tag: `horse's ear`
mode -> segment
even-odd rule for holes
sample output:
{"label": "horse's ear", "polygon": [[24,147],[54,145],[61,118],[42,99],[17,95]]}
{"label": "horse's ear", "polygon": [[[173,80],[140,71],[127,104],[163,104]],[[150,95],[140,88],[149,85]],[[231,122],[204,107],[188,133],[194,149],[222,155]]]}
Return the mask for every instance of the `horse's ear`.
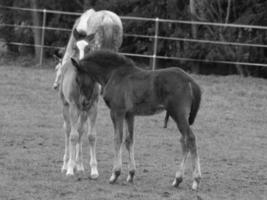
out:
{"label": "horse's ear", "polygon": [[77,39],[77,41],[86,37],[86,33],[82,32],[81,33],[76,30],[78,29],[74,28],[73,31],[73,35],[75,39],[76,41]]}
{"label": "horse's ear", "polygon": [[87,36],[86,35],[86,40],[89,42],[93,40],[95,37],[95,33],[93,33],[91,34]]}
{"label": "horse's ear", "polygon": [[76,40],[78,40],[80,35],[79,34],[79,33],[76,28],[73,30],[73,35]]}

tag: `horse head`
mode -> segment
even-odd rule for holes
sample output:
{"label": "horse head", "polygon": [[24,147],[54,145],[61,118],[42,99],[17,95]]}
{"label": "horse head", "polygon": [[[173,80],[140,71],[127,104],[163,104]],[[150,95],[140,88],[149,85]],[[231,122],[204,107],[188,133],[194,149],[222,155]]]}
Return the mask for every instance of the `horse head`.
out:
{"label": "horse head", "polygon": [[93,48],[95,36],[95,33],[94,33],[87,35],[83,32],[79,33],[76,28],[75,30],[74,28],[73,35],[76,41],[76,44],[75,44],[78,51],[78,58],[81,59],[82,59],[87,52],[91,51],[92,47]]}

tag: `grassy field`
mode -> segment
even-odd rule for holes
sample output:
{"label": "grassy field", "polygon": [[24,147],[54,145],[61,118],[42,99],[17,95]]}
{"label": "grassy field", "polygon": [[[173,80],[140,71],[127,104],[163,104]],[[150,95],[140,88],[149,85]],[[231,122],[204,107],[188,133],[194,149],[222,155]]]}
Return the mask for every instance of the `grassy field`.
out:
{"label": "grassy field", "polygon": [[201,108],[193,128],[197,136],[203,179],[198,192],[191,191],[192,174],[190,159],[188,160],[185,179],[179,188],[173,188],[171,184],[181,157],[181,148],[179,142],[180,136],[172,120],[167,129],[162,129],[164,113],[150,117],[139,117],[136,121],[136,153],[137,173],[134,185],[126,183],[127,169],[127,159],[125,151],[123,157],[123,172],[116,185],[109,185],[108,180],[112,170],[113,148],[113,131],[107,108],[101,99],[97,127],[98,134],[97,147],[97,156],[100,175],[97,180],[90,180],[88,170],[89,151],[87,138],[83,137],[85,165],[87,172],[71,178],[65,176],[60,172],[64,148],[64,134],[62,128],[61,105],[57,92],[51,89],[55,71],[51,69],[43,69],[1,65],[0,72],[0,199],[4,200],[71,199],[79,200],[88,199],[92,200],[117,199],[133,199],[154,200],[161,199],[196,200],[221,199],[260,200],[267,199],[267,80],[254,78],[243,78],[236,76],[193,76],[202,87],[204,92]]}

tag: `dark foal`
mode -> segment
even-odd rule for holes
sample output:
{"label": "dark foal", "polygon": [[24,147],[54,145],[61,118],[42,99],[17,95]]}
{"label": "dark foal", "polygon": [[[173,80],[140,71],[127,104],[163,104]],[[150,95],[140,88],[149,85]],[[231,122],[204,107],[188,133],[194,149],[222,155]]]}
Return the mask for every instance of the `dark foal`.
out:
{"label": "dark foal", "polygon": [[201,91],[199,86],[189,75],[179,68],[170,68],[152,71],[148,71],[137,67],[132,60],[116,53],[108,51],[97,51],[87,55],[85,58],[79,61],[72,60],[74,66],[82,73],[86,73],[103,86],[103,97],[109,109],[114,128],[114,135],[115,153],[113,171],[110,179],[110,183],[114,183],[117,179],[121,172],[122,165],[121,152],[123,133],[123,122],[125,119],[127,127],[125,144],[129,154],[129,173],[127,179],[128,182],[132,182],[134,177],[136,168],[134,157],[134,117],[137,115],[152,115],[165,109],[175,122],[182,136],[180,141],[182,146],[183,158],[174,180],[173,186],[178,186],[182,180],[184,175],[185,161],[190,151],[193,165],[193,183],[192,187],[195,191],[198,187],[201,177],[200,167],[196,144],[196,139],[190,127],[194,121],[198,111],[201,99]]}

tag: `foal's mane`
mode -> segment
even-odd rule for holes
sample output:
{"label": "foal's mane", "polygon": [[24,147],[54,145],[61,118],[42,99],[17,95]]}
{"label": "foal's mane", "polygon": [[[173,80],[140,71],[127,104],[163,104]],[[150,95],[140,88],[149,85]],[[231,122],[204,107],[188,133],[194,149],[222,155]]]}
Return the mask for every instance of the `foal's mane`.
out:
{"label": "foal's mane", "polygon": [[86,55],[82,60],[85,62],[93,62],[101,66],[110,68],[115,69],[121,67],[134,67],[135,65],[133,61],[131,59],[119,54],[112,51],[106,50],[98,50],[100,51],[95,51]]}

